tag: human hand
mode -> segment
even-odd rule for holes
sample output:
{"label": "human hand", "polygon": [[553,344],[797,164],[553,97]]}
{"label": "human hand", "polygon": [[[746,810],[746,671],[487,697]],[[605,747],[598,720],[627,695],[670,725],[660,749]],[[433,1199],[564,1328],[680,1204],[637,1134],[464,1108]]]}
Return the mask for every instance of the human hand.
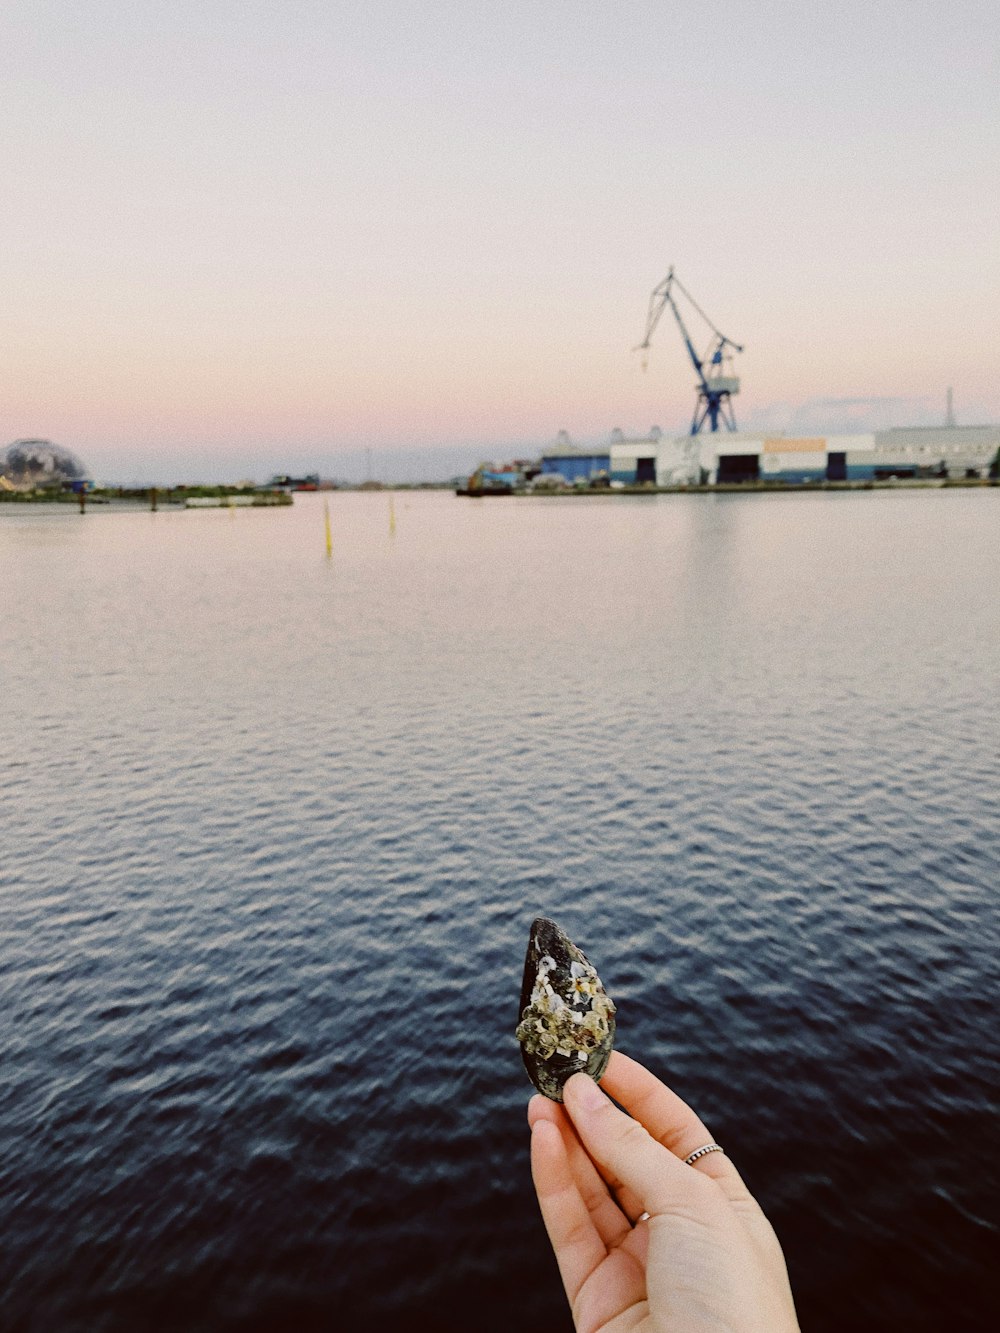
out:
{"label": "human hand", "polygon": [[[643,1066],[615,1051],[599,1087],[586,1074],[575,1074],[564,1087],[564,1106],[537,1095],[529,1102],[532,1173],[544,1221],[579,1333],[626,1329],[660,1333],[795,1333],[798,1327],[782,1251],[770,1224],[724,1153],[713,1151],[689,1166],[683,1159],[713,1139],[693,1111]],[[629,1111],[615,1107],[602,1088]]]}

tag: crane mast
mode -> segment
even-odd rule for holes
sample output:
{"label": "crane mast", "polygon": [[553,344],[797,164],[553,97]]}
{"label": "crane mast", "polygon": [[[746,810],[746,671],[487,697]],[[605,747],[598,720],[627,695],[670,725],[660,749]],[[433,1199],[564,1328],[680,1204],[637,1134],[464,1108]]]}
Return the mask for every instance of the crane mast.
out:
{"label": "crane mast", "polygon": [[[710,431],[718,431],[720,418],[727,430],[736,431],[736,424],[731,398],[739,392],[740,380],[732,372],[732,354],[742,352],[743,348],[721,333],[708,318],[676,277],[672,266],[665,279],[654,288],[650,296],[644,340],[634,350],[648,351],[652,335],[665,309],[669,307],[673,314],[697,376],[697,395],[690,435],[700,433],[707,419]],[[703,358],[698,355],[673,294],[675,288],[712,331],[712,340]]]}

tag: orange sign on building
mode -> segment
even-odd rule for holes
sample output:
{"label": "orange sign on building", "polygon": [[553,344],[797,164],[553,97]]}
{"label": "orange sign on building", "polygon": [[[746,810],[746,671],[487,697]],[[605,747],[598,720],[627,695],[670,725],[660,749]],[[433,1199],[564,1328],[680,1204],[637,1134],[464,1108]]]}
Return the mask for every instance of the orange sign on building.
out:
{"label": "orange sign on building", "polygon": [[827,444],[826,437],[810,438],[773,437],[764,439],[764,452],[769,453],[791,452],[798,453],[817,453],[826,452]]}

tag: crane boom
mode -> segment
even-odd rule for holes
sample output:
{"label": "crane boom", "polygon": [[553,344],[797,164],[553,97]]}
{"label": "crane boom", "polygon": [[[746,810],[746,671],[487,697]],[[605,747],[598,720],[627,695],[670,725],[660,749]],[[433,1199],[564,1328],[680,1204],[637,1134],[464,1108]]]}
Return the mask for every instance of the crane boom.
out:
{"label": "crane boom", "polygon": [[[633,350],[648,350],[652,335],[668,305],[673,314],[697,376],[697,397],[690,435],[699,434],[707,418],[711,432],[717,431],[720,417],[728,430],[737,429],[730,396],[739,392],[739,379],[731,371],[732,354],[742,352],[743,347],[722,334],[705,314],[676,277],[672,266],[665,279],[654,288],[650,295],[644,340]],[[698,354],[672,292],[675,287],[712,331],[713,340],[703,359]]]}

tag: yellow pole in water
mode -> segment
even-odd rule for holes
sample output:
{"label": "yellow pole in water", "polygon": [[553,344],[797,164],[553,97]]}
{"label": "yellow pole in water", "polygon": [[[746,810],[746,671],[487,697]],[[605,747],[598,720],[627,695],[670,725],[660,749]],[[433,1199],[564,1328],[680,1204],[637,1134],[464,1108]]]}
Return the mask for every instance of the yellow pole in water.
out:
{"label": "yellow pole in water", "polygon": [[390,494],[389,505],[389,529],[390,535],[394,535],[396,528],[396,522],[393,497]]}
{"label": "yellow pole in water", "polygon": [[332,537],[328,501],[324,500],[325,541],[327,558],[332,556]]}

